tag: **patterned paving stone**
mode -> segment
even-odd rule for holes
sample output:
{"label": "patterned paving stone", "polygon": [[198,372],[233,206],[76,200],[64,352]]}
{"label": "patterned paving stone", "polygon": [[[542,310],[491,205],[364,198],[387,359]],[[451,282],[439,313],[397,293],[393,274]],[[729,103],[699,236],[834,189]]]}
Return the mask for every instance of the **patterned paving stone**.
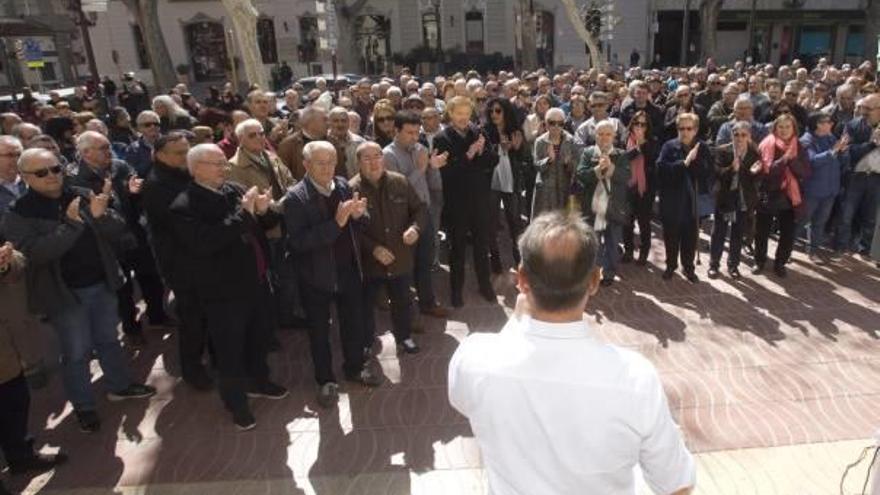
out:
{"label": "patterned paving stone", "polygon": [[[390,334],[382,334],[374,356],[388,381],[374,391],[345,383],[339,409],[321,411],[316,404],[306,335],[299,331],[281,331],[283,351],[269,356],[274,379],[292,388],[285,400],[252,402],[258,425],[253,432],[237,433],[215,394],[194,392],[179,381],[174,334],[152,334],[149,348],[130,355],[135,372],[160,390],[149,403],[98,404],[105,428],[93,437],[79,433],[56,374],[47,388],[34,393],[32,428],[45,448],[61,447],[72,455],[70,463],[55,472],[30,479],[13,478],[11,485],[28,493],[59,494],[383,494],[482,494],[486,488],[479,450],[466,421],[446,401],[447,362],[461,339],[473,332],[496,332],[504,325],[516,295],[512,272],[493,278],[499,304],[489,304],[478,297],[470,270],[465,305],[446,320],[422,318],[425,333],[416,336],[424,351],[417,356],[397,356]],[[697,268],[703,282],[693,286],[680,277],[668,282],[661,280],[662,246],[655,244],[648,267],[622,266],[619,282],[591,300],[588,316],[599,337],[645,354],[658,368],[674,415],[699,463],[698,494],[837,494],[837,482],[846,464],[852,462],[880,425],[880,270],[860,258],[846,258],[832,268],[812,265],[797,253],[787,279],[746,274],[741,282],[723,278],[709,282],[703,265]],[[436,274],[439,297],[448,300],[447,273]],[[389,330],[388,313],[377,312],[379,331]],[[94,365],[96,386],[102,386],[99,367]],[[781,331],[783,341],[768,338]]]}

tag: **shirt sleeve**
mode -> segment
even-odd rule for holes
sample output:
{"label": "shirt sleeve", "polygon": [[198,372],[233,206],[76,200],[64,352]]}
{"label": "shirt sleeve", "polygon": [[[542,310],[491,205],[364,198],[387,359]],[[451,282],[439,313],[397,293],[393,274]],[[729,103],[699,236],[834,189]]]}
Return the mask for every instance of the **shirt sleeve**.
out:
{"label": "shirt sleeve", "polygon": [[470,410],[471,400],[469,392],[471,388],[468,382],[468,378],[465,374],[465,370],[469,345],[467,338],[463,341],[451,358],[448,371],[448,396],[450,404],[459,412],[467,417]]}
{"label": "shirt sleeve", "polygon": [[673,420],[660,380],[652,366],[646,363],[650,368],[645,379],[642,396],[644,403],[642,421],[643,426],[639,460],[645,480],[655,494],[669,494],[681,489],[695,486],[695,465],[694,460],[684,443],[680,430]]}

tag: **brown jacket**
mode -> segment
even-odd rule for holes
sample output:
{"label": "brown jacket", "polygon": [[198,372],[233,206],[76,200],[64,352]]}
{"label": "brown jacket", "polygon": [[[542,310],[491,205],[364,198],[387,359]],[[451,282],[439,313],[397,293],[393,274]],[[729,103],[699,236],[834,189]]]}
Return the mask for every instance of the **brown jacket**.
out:
{"label": "brown jacket", "polygon": [[[239,183],[247,189],[254,186],[261,190],[273,190],[273,203],[272,210],[281,211],[281,203],[288,189],[296,183],[288,170],[277,156],[267,152],[268,159],[278,181],[279,191],[274,191],[269,171],[250,156],[246,155],[240,148],[230,160],[230,168],[229,180]],[[265,233],[269,239],[279,239],[282,234],[280,223]]]}
{"label": "brown jacket", "polygon": [[[361,247],[365,276],[371,278],[389,278],[412,272],[413,268],[415,244],[408,247],[403,241],[403,233],[412,226],[421,232],[425,223],[426,207],[404,175],[387,170],[377,185],[373,185],[358,174],[349,183],[353,191],[360,193],[361,197],[367,198],[367,205],[370,219],[363,233]],[[373,254],[373,250],[378,246],[386,247],[394,256],[394,261],[388,266],[381,265]]]}
{"label": "brown jacket", "polygon": [[25,268],[25,257],[16,251],[8,271],[0,275],[0,383],[4,383],[19,376],[24,367],[28,367],[36,364],[41,360],[40,347],[37,341],[41,330],[37,321],[27,312],[27,292],[24,278]]}
{"label": "brown jacket", "polygon": [[[297,181],[302,180],[306,173],[303,163],[303,149],[306,144],[314,140],[305,136],[301,130],[300,130],[282,140],[278,146],[278,156],[289,169],[292,175]],[[333,140],[331,141],[327,136],[321,139],[323,139],[333,143],[337,153],[337,165],[335,171],[335,175],[348,178],[346,170],[346,157],[345,148],[341,146]]]}

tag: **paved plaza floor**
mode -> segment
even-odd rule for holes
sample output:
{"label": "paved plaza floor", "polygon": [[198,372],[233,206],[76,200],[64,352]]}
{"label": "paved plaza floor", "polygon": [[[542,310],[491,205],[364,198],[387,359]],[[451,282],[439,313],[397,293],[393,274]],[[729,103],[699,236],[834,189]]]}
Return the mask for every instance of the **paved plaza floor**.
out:
{"label": "paved plaza floor", "polygon": [[[465,419],[449,406],[446,396],[447,363],[459,341],[471,332],[496,332],[504,325],[515,297],[512,273],[494,278],[500,304],[482,302],[471,285],[466,305],[446,321],[425,318],[425,334],[416,335],[424,351],[416,356],[397,356],[389,333],[382,336],[377,358],[388,380],[375,391],[345,384],[338,409],[322,410],[316,404],[306,335],[299,331],[282,331],[283,351],[269,357],[274,379],[292,389],[286,400],[252,402],[258,426],[245,434],[235,430],[215,393],[197,393],[179,381],[174,334],[151,333],[149,347],[131,355],[137,373],[160,390],[150,402],[99,403],[104,425],[99,435],[80,434],[56,373],[48,388],[35,392],[32,422],[40,446],[63,448],[72,458],[64,467],[32,479],[12,479],[11,486],[26,493],[174,495],[320,494],[324,495],[483,494],[486,488],[479,450]],[[699,463],[697,494],[836,495],[844,467],[855,460],[880,427],[880,272],[873,263],[850,256],[832,266],[815,266],[797,253],[785,280],[771,275],[752,277],[745,266],[743,280],[707,280],[705,263],[697,269],[703,281],[695,286],[680,277],[668,282],[661,280],[662,246],[656,243],[649,267],[623,266],[619,282],[590,301],[589,318],[602,338],[645,354],[659,369],[672,411]],[[848,474],[844,494],[860,493],[866,471],[866,461]],[[447,277],[438,273],[437,286],[445,297]],[[380,313],[378,329],[388,329],[388,314]],[[785,336],[781,341],[768,338],[778,331]]]}

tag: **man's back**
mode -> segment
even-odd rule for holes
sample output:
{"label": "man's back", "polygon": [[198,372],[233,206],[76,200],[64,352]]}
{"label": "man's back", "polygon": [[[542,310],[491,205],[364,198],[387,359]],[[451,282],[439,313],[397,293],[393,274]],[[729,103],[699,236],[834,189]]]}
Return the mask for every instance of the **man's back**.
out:
{"label": "man's back", "polygon": [[662,387],[653,366],[639,354],[601,342],[595,337],[585,321],[551,324],[524,317],[521,321],[512,320],[500,334],[482,334],[469,337],[454,355],[449,369],[449,395],[451,404],[467,417],[480,444],[492,494],[629,494],[634,493],[633,467],[640,463],[646,480],[656,493],[669,493],[694,484],[694,464],[671,417]]}

